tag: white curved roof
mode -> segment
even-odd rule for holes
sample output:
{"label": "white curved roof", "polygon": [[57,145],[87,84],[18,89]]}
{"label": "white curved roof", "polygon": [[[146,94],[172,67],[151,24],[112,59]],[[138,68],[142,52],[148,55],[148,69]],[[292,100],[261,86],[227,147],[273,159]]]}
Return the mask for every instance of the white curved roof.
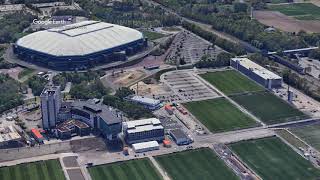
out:
{"label": "white curved roof", "polygon": [[85,55],[105,50],[111,48],[115,47],[135,41],[143,38],[143,34],[136,30],[122,26],[118,25],[112,24],[96,21],[85,21],[69,25],[58,28],[51,29],[37,32],[30,34],[19,39],[16,43],[19,46],[36,51],[56,56],[78,56]]}

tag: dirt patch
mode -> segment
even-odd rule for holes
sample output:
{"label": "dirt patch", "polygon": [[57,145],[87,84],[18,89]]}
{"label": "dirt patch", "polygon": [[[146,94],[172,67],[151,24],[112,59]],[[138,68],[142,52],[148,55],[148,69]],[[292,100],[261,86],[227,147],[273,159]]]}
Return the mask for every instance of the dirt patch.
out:
{"label": "dirt patch", "polygon": [[[147,84],[141,81],[140,81],[138,85],[139,91],[138,90],[139,95],[144,96],[152,95],[161,94],[167,93],[169,90],[170,89],[166,89],[164,85],[160,83],[158,84]],[[136,93],[137,88],[137,84],[130,86],[130,89],[133,89]]]}
{"label": "dirt patch", "polygon": [[122,72],[121,71],[117,72],[113,72],[115,73],[109,75],[106,77],[109,82],[112,83],[113,86],[118,87],[124,87],[129,85],[146,76],[146,73],[141,70],[126,70]]}
{"label": "dirt patch", "polygon": [[254,15],[255,20],[256,19],[260,22],[268,26],[272,26],[281,30],[289,32],[298,32],[302,30],[307,32],[314,33],[319,33],[320,31],[320,21],[311,21],[298,20],[291,17],[289,17],[279,12],[273,11],[254,11],[253,15]]}
{"label": "dirt patch", "polygon": [[19,73],[24,69],[20,67],[14,67],[16,68],[6,69],[0,69],[0,73],[3,74],[7,74],[12,78],[16,80],[20,80],[19,79],[18,77]]}

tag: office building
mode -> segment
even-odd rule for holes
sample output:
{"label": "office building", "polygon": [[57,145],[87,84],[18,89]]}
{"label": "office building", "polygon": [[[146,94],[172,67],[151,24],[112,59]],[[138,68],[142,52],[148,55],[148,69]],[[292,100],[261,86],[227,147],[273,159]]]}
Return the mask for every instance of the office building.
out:
{"label": "office building", "polygon": [[61,95],[60,86],[47,86],[42,92],[40,96],[41,102],[42,123],[42,125],[43,129],[50,129],[55,128],[58,121],[58,115],[61,105]]}

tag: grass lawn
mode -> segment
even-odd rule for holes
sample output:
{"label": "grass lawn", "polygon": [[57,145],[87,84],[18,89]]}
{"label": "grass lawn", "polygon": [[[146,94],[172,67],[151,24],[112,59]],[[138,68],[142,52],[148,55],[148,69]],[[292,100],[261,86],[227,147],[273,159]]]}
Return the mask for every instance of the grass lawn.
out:
{"label": "grass lawn", "polygon": [[283,100],[268,92],[260,92],[258,93],[254,93],[246,95],[241,95],[230,97],[236,102],[244,107],[258,117],[264,122],[268,124],[282,123],[301,119],[304,118],[308,117],[303,113],[297,109],[287,103]]}
{"label": "grass lawn", "polygon": [[159,33],[151,31],[143,31],[141,32],[145,35],[144,36],[148,37],[149,40],[153,40],[161,38],[165,36],[164,34]]}
{"label": "grass lawn", "polygon": [[153,165],[149,159],[144,158],[144,159],[126,161],[122,162],[118,162],[104,165],[95,166],[88,169],[90,174],[92,178],[92,180],[161,180],[162,178],[158,173]]}
{"label": "grass lawn", "polygon": [[169,175],[173,180],[216,180],[230,180],[239,179],[232,171],[232,170],[227,167],[222,160],[221,160],[215,155],[213,151],[207,148],[202,148],[204,149],[199,149],[190,151],[186,151],[178,153],[168,154],[170,155],[164,155],[156,157],[156,159]]}
{"label": "grass lawn", "polygon": [[35,71],[32,69],[27,68],[23,69],[18,75],[19,80],[20,79],[24,77],[29,75]]}
{"label": "grass lawn", "polygon": [[309,125],[301,127],[293,128],[289,130],[299,137],[307,143],[315,148],[319,151],[320,151],[320,125],[318,124],[314,125]]}
{"label": "grass lawn", "polygon": [[320,20],[320,7],[317,6],[311,3],[297,3],[293,4],[275,5],[269,5],[268,7],[269,9],[274,11],[278,11],[288,16],[291,16],[301,20]]}
{"label": "grass lawn", "polygon": [[64,180],[65,178],[63,171],[60,164],[58,160],[49,160],[45,161],[41,161],[30,163],[21,164],[13,166],[5,167],[0,168],[0,179],[3,180]]}
{"label": "grass lawn", "polygon": [[239,109],[224,98],[217,98],[219,99],[214,99],[199,101],[190,102],[183,104],[188,110],[212,132],[217,132],[233,130],[249,127],[253,127],[253,126],[257,125],[256,121],[252,119],[247,115],[240,111]]}
{"label": "grass lawn", "polygon": [[228,95],[238,93],[260,91],[265,90],[260,86],[235,70],[227,70],[229,71],[224,71],[210,72],[205,74],[199,75],[211,84],[216,87],[220,90],[225,94]]}
{"label": "grass lawn", "polygon": [[279,139],[279,138],[274,137],[255,140],[244,141],[229,145],[234,152],[250,167],[261,177],[265,180],[307,180],[316,179],[320,177],[320,170],[315,168],[310,162],[306,160]]}
{"label": "grass lawn", "polygon": [[288,130],[284,129],[278,129],[280,130],[275,130],[277,134],[287,141],[289,143],[298,149],[301,147],[305,149],[308,147],[305,143],[300,140],[290,133],[289,134]]}

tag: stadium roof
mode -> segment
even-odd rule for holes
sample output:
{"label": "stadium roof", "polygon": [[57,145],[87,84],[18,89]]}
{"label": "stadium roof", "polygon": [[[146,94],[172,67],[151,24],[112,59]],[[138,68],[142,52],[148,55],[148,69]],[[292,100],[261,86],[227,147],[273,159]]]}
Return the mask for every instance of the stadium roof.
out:
{"label": "stadium roof", "polygon": [[264,79],[280,79],[282,78],[278,75],[270,71],[259,65],[247,58],[233,58],[230,60],[234,61],[238,61],[241,66],[245,67],[245,68],[250,70]]}
{"label": "stadium roof", "polygon": [[125,44],[130,43],[143,38],[143,34],[136,30],[122,26],[118,25],[112,24],[96,21],[85,21],[57,28],[41,31],[36,32],[23,37],[19,39],[16,43],[18,46],[22,47],[43,53],[48,54],[55,56],[81,56],[90,54],[98,52]]}

